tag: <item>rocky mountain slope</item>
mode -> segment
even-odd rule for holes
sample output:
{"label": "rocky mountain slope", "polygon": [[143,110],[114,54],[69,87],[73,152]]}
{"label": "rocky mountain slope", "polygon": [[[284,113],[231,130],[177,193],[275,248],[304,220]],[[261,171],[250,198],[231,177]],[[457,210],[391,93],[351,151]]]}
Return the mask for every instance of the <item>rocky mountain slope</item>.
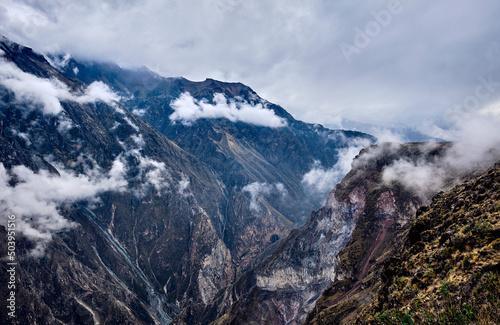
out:
{"label": "rocky mountain slope", "polygon": [[[435,162],[450,148],[450,144],[444,143],[431,145],[418,143],[402,145],[387,143],[363,150],[353,163],[353,168],[340,184],[329,194],[325,206],[313,214],[305,225],[291,233],[287,239],[252,271],[246,274],[233,286],[223,294],[226,300],[235,301],[229,311],[220,317],[214,324],[301,324],[305,321],[308,311],[314,307],[317,300],[332,283],[341,284],[343,292],[334,297],[340,301],[346,296],[363,289],[362,279],[372,276],[371,270],[379,268],[381,262],[378,258],[391,252],[393,240],[400,235],[419,207],[429,199],[432,193],[422,195],[397,183],[384,182],[382,178],[384,170],[398,161],[423,162]],[[450,174],[448,178],[450,182],[457,176]]]}
{"label": "rocky mountain slope", "polygon": [[[320,208],[327,193],[310,193],[301,183],[303,175],[310,171],[315,163],[327,169],[333,167],[338,160],[340,151],[355,144],[361,148],[375,141],[371,136],[357,132],[325,129],[320,125],[309,124],[296,120],[281,107],[266,101],[250,88],[240,83],[227,83],[210,79],[200,82],[194,82],[181,78],[163,78],[144,68],[139,70],[127,70],[113,64],[70,60],[59,70],[69,78],[76,78],[87,83],[102,81],[123,95],[122,104],[186,150],[211,167],[223,181],[229,195],[235,195],[233,188],[239,189],[254,182],[273,184],[283,184],[288,193],[286,200],[281,202],[271,198],[265,198],[287,218],[296,224],[302,225],[309,216],[311,210]],[[244,116],[235,112],[235,108],[252,110],[252,116]]]}
{"label": "rocky mountain slope", "polygon": [[362,243],[359,238],[341,252],[341,269],[346,275],[338,279],[324,293],[308,316],[306,324],[467,324],[477,321],[481,324],[497,323],[500,319],[498,307],[499,297],[498,284],[499,258],[496,246],[499,240],[498,223],[498,188],[499,166],[497,165],[486,173],[445,193],[441,192],[433,198],[430,207],[424,206],[417,211],[415,220],[389,236],[387,231],[379,231],[375,243],[385,236],[388,240],[385,245],[374,245],[366,259],[373,260],[368,267],[350,267],[355,261],[362,261],[353,252],[357,243]]}
{"label": "rocky mountain slope", "polygon": [[398,254],[389,260],[384,266],[381,285],[374,299],[355,320],[360,324],[373,323],[383,324],[408,323],[445,324],[500,324],[500,163],[496,165],[484,174],[449,191],[435,196],[430,206],[419,209],[416,219],[409,230],[405,241]]}
{"label": "rocky mountain slope", "polygon": [[[190,306],[211,304],[221,288],[231,285],[240,274],[258,261],[263,252],[269,252],[299,223],[303,222],[303,213],[319,203],[303,184],[303,176],[317,166],[326,169],[335,166],[340,155],[352,145],[374,140],[365,134],[330,130],[296,121],[286,111],[259,98],[247,86],[211,81],[195,83],[182,79],[162,78],[146,70],[134,71],[120,69],[113,75],[107,70],[110,65],[73,66],[51,61],[29,49],[3,38],[0,42],[0,205],[3,215],[16,214],[19,230],[16,239],[19,265],[17,269],[19,323],[91,323],[168,324],[175,315]],[[246,120],[231,120],[232,116],[194,120],[171,120],[182,94],[196,106],[215,105],[220,92],[227,98],[218,107],[236,109],[236,115],[249,109],[262,113],[280,126],[257,125]],[[3,235],[2,250],[6,248]]]}
{"label": "rocky mountain slope", "polygon": [[[41,56],[17,44],[3,41],[1,45],[2,55],[1,115],[0,120],[2,127],[0,152],[2,189],[1,204],[3,215],[14,214],[18,217],[19,286],[29,299],[19,301],[23,316],[30,320],[36,318],[38,307],[47,311],[45,323],[54,323],[57,319],[66,323],[78,322],[79,317],[87,319],[93,315],[106,323],[120,318],[132,324],[167,323],[183,303],[202,298],[211,287],[230,283],[233,272],[229,251],[223,245],[215,225],[219,222],[220,200],[223,194],[210,170],[195,158],[123,108],[101,84],[88,86],[67,80]],[[208,272],[216,268],[219,278],[209,278],[209,284],[202,284],[205,279],[202,272]],[[214,266],[204,261],[212,256],[221,256],[219,265]]]}
{"label": "rocky mountain slope", "polygon": [[[358,132],[334,130],[296,120],[281,107],[268,102],[261,98],[250,88],[240,83],[225,83],[210,79],[200,82],[194,82],[181,78],[164,78],[146,69],[130,70],[121,68],[114,64],[82,61],[70,59],[58,68],[67,78],[81,80],[86,83],[103,82],[122,95],[121,104],[209,167],[218,181],[224,195],[221,213],[223,217],[218,225],[225,244],[232,253],[232,260],[238,272],[249,268],[264,247],[277,240],[286,237],[290,230],[306,221],[311,211],[321,207],[325,196],[337,180],[341,180],[342,172],[336,177],[332,177],[339,168],[339,158],[355,147],[359,149],[374,142],[373,137]],[[250,209],[242,209],[242,203],[250,200]],[[326,180],[317,175],[325,175]],[[320,182],[328,184],[319,186]]]}

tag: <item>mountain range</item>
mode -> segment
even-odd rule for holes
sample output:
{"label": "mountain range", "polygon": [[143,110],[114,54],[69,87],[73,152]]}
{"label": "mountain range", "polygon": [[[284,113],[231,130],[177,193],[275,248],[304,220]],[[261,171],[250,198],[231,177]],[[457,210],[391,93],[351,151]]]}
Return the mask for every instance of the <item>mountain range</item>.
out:
{"label": "mountain range", "polygon": [[[481,175],[500,158],[496,150],[480,164],[466,167],[450,162],[457,146],[446,142],[397,144],[377,143],[375,137],[361,132],[331,129],[297,120],[283,108],[264,100],[248,86],[209,79],[200,82],[163,77],[146,68],[126,69],[112,63],[95,62],[58,54],[42,55],[2,37],[0,41],[0,207],[4,216],[16,216],[16,323],[23,324],[302,324],[369,323],[398,321],[398,317],[423,317],[418,308],[404,315],[399,311],[415,303],[418,292],[427,292],[420,299],[430,299],[440,281],[452,281],[457,295],[469,281],[442,276],[451,266],[437,265],[422,251],[425,246],[442,255],[442,245],[454,245],[447,254],[466,265],[462,269],[479,278],[491,276],[473,288],[486,292],[479,301],[492,320],[499,311],[485,302],[499,298],[494,286],[498,281],[498,261],[495,249],[498,239],[498,173],[494,169]],[[460,204],[461,225],[473,230],[448,229],[453,220],[432,217],[433,224],[421,219],[445,214],[456,194],[468,204]],[[426,261],[435,274],[423,277],[409,259]],[[2,257],[7,250],[7,218],[0,225]],[[1,282],[8,283],[7,264],[2,263]],[[8,324],[12,319],[2,309],[2,323]],[[5,302],[9,293],[2,287],[0,299]],[[400,295],[383,296],[396,287]],[[477,206],[489,197],[484,209]],[[410,293],[413,284],[420,290]],[[467,303],[475,301],[469,293]]]}

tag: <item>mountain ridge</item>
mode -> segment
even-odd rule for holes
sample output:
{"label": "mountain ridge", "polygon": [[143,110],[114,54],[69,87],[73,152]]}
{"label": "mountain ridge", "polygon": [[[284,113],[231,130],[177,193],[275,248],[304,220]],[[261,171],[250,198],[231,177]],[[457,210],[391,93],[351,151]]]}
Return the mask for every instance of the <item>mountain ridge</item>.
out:
{"label": "mountain ridge", "polygon": [[[302,182],[302,176],[323,159],[326,167],[334,168],[343,150],[350,148],[351,140],[374,141],[372,137],[359,133],[332,131],[295,121],[286,128],[270,128],[226,120],[200,120],[197,129],[170,120],[172,98],[165,100],[166,89],[159,87],[170,82],[142,70],[144,80],[156,80],[157,84],[139,81],[135,85],[138,96],[128,101],[102,80],[83,81],[65,76],[41,55],[28,48],[1,40],[0,103],[0,148],[2,198],[0,204],[4,213],[17,213],[20,222],[33,232],[19,234],[19,256],[23,259],[18,271],[19,307],[24,313],[22,321],[85,323],[93,320],[138,324],[165,323],[190,305],[211,303],[219,288],[229,286],[238,275],[249,269],[295,227],[292,221],[302,223],[304,214],[288,215],[291,201],[308,213],[313,206]],[[133,113],[139,104],[148,105],[157,103],[157,114],[165,120],[146,119]],[[207,87],[219,82],[209,81],[198,84],[175,79],[192,87],[201,86],[199,94],[212,94],[220,90]],[[226,104],[239,103],[245,100],[228,97]],[[288,139],[284,147],[273,135]],[[38,310],[44,310],[46,321],[37,316]],[[22,202],[24,198],[33,199],[29,207]],[[174,88],[173,94],[182,94],[184,89]],[[84,68],[72,74],[84,76]],[[127,80],[120,70],[119,79]]]}

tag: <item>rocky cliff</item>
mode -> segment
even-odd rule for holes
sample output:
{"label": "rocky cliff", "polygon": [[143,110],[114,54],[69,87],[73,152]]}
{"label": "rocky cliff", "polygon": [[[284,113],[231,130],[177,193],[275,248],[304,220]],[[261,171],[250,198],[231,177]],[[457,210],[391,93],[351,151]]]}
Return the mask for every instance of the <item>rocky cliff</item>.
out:
{"label": "rocky cliff", "polygon": [[[340,184],[329,194],[324,207],[313,214],[305,225],[291,233],[287,239],[267,258],[261,262],[251,274],[245,275],[243,290],[232,287],[230,291],[232,296],[226,292],[225,297],[231,296],[235,301],[230,310],[214,323],[219,324],[301,324],[306,320],[307,312],[315,306],[316,301],[327,288],[327,293],[334,292],[334,298],[327,303],[334,305],[355,294],[366,295],[366,281],[374,276],[372,270],[379,269],[382,262],[391,252],[394,242],[413,218],[419,206],[423,204],[431,197],[432,193],[419,193],[396,182],[388,182],[383,179],[384,170],[398,161],[433,162],[437,160],[450,148],[450,144],[444,143],[431,145],[420,143],[402,145],[387,143],[364,149],[353,162],[353,168]],[[351,304],[347,311],[354,312],[357,307]],[[444,177],[451,183],[456,175]],[[332,284],[340,289],[332,289]]]}
{"label": "rocky cliff", "polygon": [[459,186],[448,192],[439,194],[434,197],[431,205],[418,210],[416,219],[406,234],[405,239],[395,255],[384,265],[379,288],[374,298],[355,319],[357,324],[385,324],[408,323],[445,324],[500,324],[500,163],[492,168],[478,177]]}
{"label": "rocky cliff", "polygon": [[[3,215],[16,214],[19,227],[17,238],[19,310],[24,323],[98,323],[166,324],[179,313],[183,314],[193,306],[211,305],[222,289],[234,284],[234,280],[277,246],[297,224],[303,223],[303,212],[319,203],[304,186],[301,178],[318,164],[325,168],[334,168],[342,151],[359,141],[374,141],[371,137],[360,133],[329,130],[295,120],[281,107],[265,102],[246,86],[212,81],[193,83],[181,78],[162,78],[147,70],[131,71],[100,64],[72,66],[53,61],[27,48],[2,38],[0,42],[0,206]],[[178,96],[188,92],[197,105],[214,105],[216,93],[226,96],[225,107],[256,110],[277,119],[282,127],[264,126],[225,118],[175,121],[171,119]],[[302,212],[286,214],[301,205]]]}
{"label": "rocky cliff", "polygon": [[[402,225],[394,227],[394,220],[384,221],[376,232],[370,223],[358,224],[361,232],[353,235],[351,242],[340,254],[339,273],[343,274],[326,290],[308,316],[306,324],[411,324],[415,323],[436,324],[466,324],[482,318],[481,313],[486,313],[495,324],[498,320],[498,308],[494,307],[498,300],[498,291],[495,286],[498,280],[498,257],[493,247],[498,235],[495,224],[495,207],[498,201],[498,166],[476,179],[466,183],[445,194],[441,193],[435,196],[430,207],[424,206],[417,211],[415,220],[413,211]],[[450,173],[449,187],[461,179],[467,179],[480,172],[480,170],[456,171]],[[371,241],[366,241],[364,234],[371,232]],[[363,253],[356,254],[360,247],[367,247]],[[485,296],[494,299],[487,302]],[[432,202],[423,200],[424,205]],[[477,258],[477,266],[473,261]]]}

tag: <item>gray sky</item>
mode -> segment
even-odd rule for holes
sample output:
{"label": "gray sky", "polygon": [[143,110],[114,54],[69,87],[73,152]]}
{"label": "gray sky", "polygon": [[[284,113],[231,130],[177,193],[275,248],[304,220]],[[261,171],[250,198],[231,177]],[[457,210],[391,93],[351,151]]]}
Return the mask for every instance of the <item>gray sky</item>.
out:
{"label": "gray sky", "polygon": [[86,0],[77,1],[59,0],[0,0],[0,33],[13,40],[42,51],[64,51],[82,57],[116,62],[124,66],[145,66],[165,76],[183,76],[192,80],[203,80],[208,77],[226,81],[238,81],[248,85],[266,99],[282,106],[297,118],[310,122],[336,124],[341,118],[388,127],[414,126],[430,135],[439,136],[442,127],[453,128],[471,114],[486,112],[500,116],[500,2],[493,0],[392,0],[388,1],[276,0],[161,0],[120,1]]}

